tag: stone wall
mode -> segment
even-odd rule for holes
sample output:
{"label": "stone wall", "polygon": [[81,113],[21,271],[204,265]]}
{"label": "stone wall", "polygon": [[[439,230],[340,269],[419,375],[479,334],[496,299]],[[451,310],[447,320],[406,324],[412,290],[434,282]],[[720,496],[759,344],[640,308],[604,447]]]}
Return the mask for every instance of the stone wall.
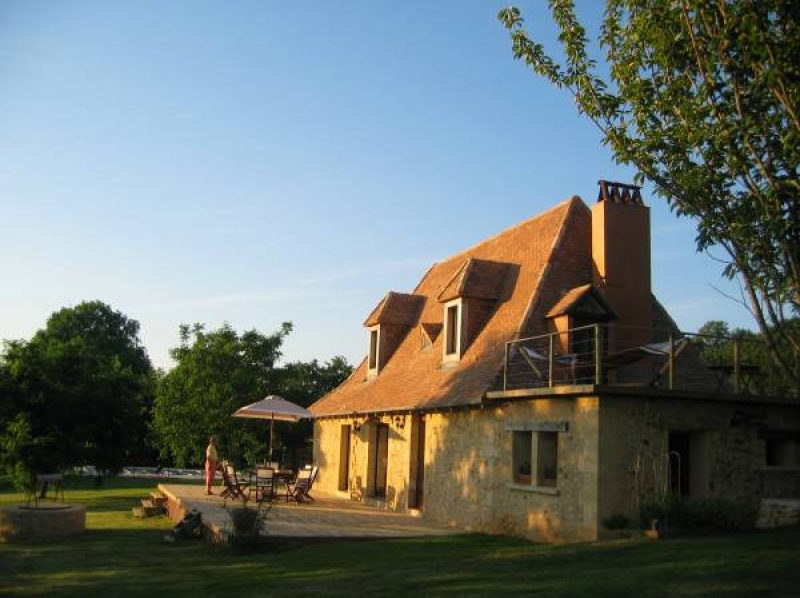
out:
{"label": "stone wall", "polygon": [[[426,519],[475,531],[524,535],[535,540],[553,542],[596,539],[597,529],[597,494],[596,473],[598,402],[596,398],[573,397],[520,402],[479,410],[425,415],[426,433],[424,459],[424,500],[422,511]],[[558,434],[558,480],[556,489],[534,489],[514,484],[511,466],[512,427],[536,423],[564,423],[565,431]],[[390,425],[386,498],[379,501],[388,509],[406,510],[410,483],[412,417],[406,416],[403,427],[397,426],[393,417],[385,416],[379,420]],[[321,466],[317,484],[324,492],[337,492],[341,424],[352,423],[342,418],[315,422],[315,460]],[[356,500],[370,499],[369,443],[371,423],[367,423],[351,435],[349,495]]]}
{"label": "stone wall", "polygon": [[[314,461],[320,467],[315,486],[324,492],[346,496],[359,500],[374,498],[370,490],[373,484],[369,455],[369,443],[377,423],[387,424],[389,428],[386,495],[378,499],[387,509],[403,511],[407,509],[411,447],[410,437],[412,425],[410,416],[378,416],[367,420],[363,417],[356,419],[334,419],[316,420],[314,427]],[[342,430],[343,425],[350,425],[350,441],[348,483],[348,491],[339,491],[339,460]]]}
{"label": "stone wall", "polygon": [[[597,398],[578,398],[568,397],[510,403],[490,409],[428,416],[427,433],[424,513],[426,518],[476,531],[522,535],[537,541],[558,542],[597,539],[597,494],[596,471],[598,404]],[[536,488],[514,484],[512,468],[512,429],[538,424],[564,425],[566,430],[558,433],[558,460],[556,488]]]}
{"label": "stone wall", "polygon": [[34,507],[27,505],[17,505],[0,508],[0,541],[45,541],[72,535],[84,533],[86,529],[86,507],[82,505],[58,503]]}
{"label": "stone wall", "polygon": [[660,496],[669,485],[667,456],[669,432],[687,435],[691,446],[686,465],[689,496],[727,499],[745,506],[755,513],[762,498],[800,497],[800,471],[778,470],[766,466],[764,430],[800,430],[800,409],[795,407],[737,402],[707,401],[669,397],[638,397],[611,395],[603,398],[600,414],[600,454],[599,483],[603,491],[599,505],[599,521],[619,513],[634,521],[638,520],[640,500]]}
{"label": "stone wall", "polygon": [[796,499],[766,499],[761,501],[759,511],[759,515],[755,526],[761,529],[778,527],[791,526],[800,524],[800,500]]}
{"label": "stone wall", "polygon": [[[689,487],[691,496],[724,498],[747,506],[755,512],[762,498],[800,498],[800,469],[766,467],[764,430],[800,431],[799,407],[736,402],[706,401],[684,398],[610,394],[599,397],[551,396],[503,403],[477,409],[425,414],[424,479],[422,513],[429,520],[475,531],[516,534],[544,542],[591,541],[608,535],[601,522],[620,513],[637,523],[640,499],[663,491],[667,480],[663,458],[667,451],[670,432],[688,435],[691,440]],[[338,493],[341,425],[351,424],[348,482],[348,490],[339,494],[398,511],[406,511],[413,488],[413,436],[418,420],[409,416],[372,418],[327,419],[315,421],[315,462],[321,467],[316,485],[323,492]],[[512,470],[512,429],[534,429],[539,426],[558,428],[558,463],[556,488],[515,485]],[[377,422],[389,425],[387,481],[386,497],[371,497],[370,440]]]}

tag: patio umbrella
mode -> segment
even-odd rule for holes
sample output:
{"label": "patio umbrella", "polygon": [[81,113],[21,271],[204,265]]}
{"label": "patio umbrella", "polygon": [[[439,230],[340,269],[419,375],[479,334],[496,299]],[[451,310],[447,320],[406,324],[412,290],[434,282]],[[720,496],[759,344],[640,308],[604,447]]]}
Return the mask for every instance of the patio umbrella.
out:
{"label": "patio umbrella", "polygon": [[273,429],[274,421],[285,421],[296,422],[302,419],[312,418],[314,416],[308,410],[287,400],[275,395],[268,395],[267,397],[255,403],[243,407],[237,410],[232,416],[235,417],[270,420],[269,451],[269,460],[272,460]]}

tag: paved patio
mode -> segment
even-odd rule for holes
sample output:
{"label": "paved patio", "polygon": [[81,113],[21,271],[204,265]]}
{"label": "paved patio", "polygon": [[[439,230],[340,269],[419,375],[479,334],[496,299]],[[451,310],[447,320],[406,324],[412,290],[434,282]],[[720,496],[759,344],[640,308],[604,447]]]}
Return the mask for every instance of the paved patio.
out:
{"label": "paved patio", "polygon": [[[349,500],[314,492],[315,502],[298,504],[293,502],[275,501],[269,513],[264,534],[270,538],[283,539],[340,538],[356,539],[375,538],[401,538],[459,534],[462,530],[431,524],[418,517],[382,510]],[[202,485],[179,485],[167,483],[159,485],[159,489],[168,497],[169,501],[188,511],[195,509],[201,513],[204,524],[217,536],[225,536],[232,527],[231,519],[226,509],[226,503],[218,496],[219,488],[215,487],[216,495],[206,496]],[[241,506],[241,501],[227,500],[227,508]]]}

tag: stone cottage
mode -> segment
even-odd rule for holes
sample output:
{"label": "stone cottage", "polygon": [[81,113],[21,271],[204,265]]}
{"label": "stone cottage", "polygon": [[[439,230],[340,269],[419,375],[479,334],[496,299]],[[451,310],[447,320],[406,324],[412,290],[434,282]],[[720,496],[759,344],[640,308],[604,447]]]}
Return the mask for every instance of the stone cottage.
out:
{"label": "stone cottage", "polygon": [[669,492],[735,500],[755,509],[762,498],[800,498],[800,407],[789,399],[748,394],[748,381],[759,373],[736,357],[711,369],[700,357],[697,338],[680,331],[650,290],[650,216],[637,187],[601,181],[598,201],[590,208],[577,196],[433,266],[411,293],[388,293],[365,320],[367,357],[343,384],[314,404],[314,458],[320,469],[316,484],[319,489],[394,510],[417,512],[430,520],[478,531],[513,533],[552,542],[596,540],[608,532],[603,522],[621,514],[635,522],[642,498]]}

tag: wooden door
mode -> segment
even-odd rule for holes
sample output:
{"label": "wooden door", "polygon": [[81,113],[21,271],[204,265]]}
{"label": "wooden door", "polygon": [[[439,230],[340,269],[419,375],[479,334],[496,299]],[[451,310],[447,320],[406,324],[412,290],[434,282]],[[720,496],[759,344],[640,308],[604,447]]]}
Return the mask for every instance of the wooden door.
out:
{"label": "wooden door", "polygon": [[373,441],[371,444],[371,461],[373,466],[372,479],[372,495],[378,497],[385,497],[387,488],[388,454],[388,447],[389,427],[387,424],[377,423],[374,428]]}
{"label": "wooden door", "polygon": [[412,491],[409,497],[409,507],[415,509],[422,509],[424,502],[424,464],[425,442],[425,420],[421,417],[413,417],[412,422],[411,457],[410,461],[411,465],[411,470],[409,473]]}

